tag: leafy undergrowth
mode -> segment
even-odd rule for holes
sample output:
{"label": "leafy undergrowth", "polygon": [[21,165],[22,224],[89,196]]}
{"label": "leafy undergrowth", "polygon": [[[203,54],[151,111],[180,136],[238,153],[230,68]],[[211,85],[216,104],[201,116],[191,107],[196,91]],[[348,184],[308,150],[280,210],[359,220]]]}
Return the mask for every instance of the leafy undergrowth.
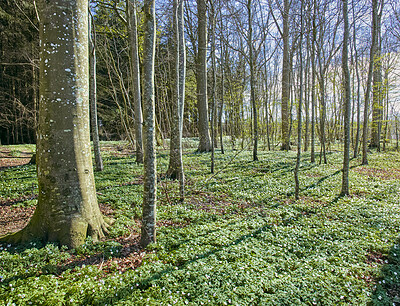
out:
{"label": "leafy undergrowth", "polygon": [[[105,171],[95,174],[99,201],[104,213],[112,214],[116,221],[112,227],[108,239],[94,244],[90,239],[81,247],[72,251],[50,244],[43,246],[37,244],[16,248],[6,245],[0,249],[0,304],[85,305],[174,305],[400,305],[400,244],[398,238],[400,222],[399,191],[400,154],[396,152],[374,153],[369,156],[370,165],[360,167],[360,159],[351,160],[350,183],[351,196],[339,197],[341,182],[341,153],[329,153],[327,165],[310,164],[307,152],[303,156],[300,178],[301,186],[301,199],[295,202],[293,173],[295,153],[260,151],[258,162],[251,162],[251,152],[228,150],[225,155],[216,153],[216,175],[209,174],[209,154],[195,154],[193,143],[188,142],[184,158],[187,181],[186,199],[184,204],[179,204],[178,183],[163,179],[168,163],[168,155],[165,150],[158,153],[158,242],[144,250],[138,247],[141,211],[142,185],[142,172],[124,143],[103,143]],[[0,209],[10,214],[15,210],[34,207],[37,190],[34,165],[6,169],[1,172]]]}

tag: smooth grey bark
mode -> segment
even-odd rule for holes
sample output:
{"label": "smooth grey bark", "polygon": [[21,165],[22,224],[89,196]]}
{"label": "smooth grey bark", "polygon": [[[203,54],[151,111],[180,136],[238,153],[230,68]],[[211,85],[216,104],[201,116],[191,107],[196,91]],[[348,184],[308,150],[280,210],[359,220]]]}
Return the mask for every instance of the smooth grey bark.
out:
{"label": "smooth grey bark", "polygon": [[290,90],[290,70],[291,62],[290,64],[289,43],[289,18],[290,4],[289,0],[284,0],[283,3],[283,30],[282,34],[283,48],[282,73],[282,90],[281,109],[282,131],[282,141],[281,150],[290,150],[289,127],[289,113],[288,106],[289,108]]}
{"label": "smooth grey bark", "polygon": [[364,121],[363,126],[362,161],[362,165],[368,165],[368,156],[367,158],[368,150],[368,133],[369,111],[369,104],[371,92],[372,78],[374,66],[374,62],[376,54],[377,43],[378,43],[377,39],[377,35],[376,33],[378,29],[378,0],[372,0],[372,24],[371,35],[372,39],[371,44],[369,64],[368,74],[364,101]]}
{"label": "smooth grey bark", "polygon": [[[225,77],[224,73],[225,59],[225,53],[223,45],[223,42],[221,42],[221,96],[219,114],[220,141],[221,149],[221,154],[224,154],[223,132],[223,125],[222,120],[224,105],[225,85],[225,81],[224,77]],[[222,26],[222,21],[221,24]]]}
{"label": "smooth grey bark", "polygon": [[348,55],[349,33],[348,6],[348,0],[342,0],[343,17],[344,23],[342,55],[342,70],[343,78],[344,100],[344,154],[343,161],[342,178],[342,182],[341,195],[345,196],[349,194],[349,175],[350,153],[350,127],[351,105],[350,73],[348,63]]}
{"label": "smooth grey bark", "polygon": [[389,69],[385,69],[384,86],[385,90],[384,88],[385,101],[386,100],[385,106],[381,106],[384,108],[385,108],[385,125],[383,135],[383,140],[382,147],[383,151],[386,151],[386,142],[388,134],[389,116],[389,89],[390,89],[388,76],[389,72]]}
{"label": "smooth grey bark", "polygon": [[210,172],[214,174],[215,160],[215,143],[216,113],[216,56],[215,35],[216,19],[213,1],[210,1],[211,10],[210,14],[211,16],[211,50],[212,72],[212,82],[211,99],[212,103],[211,116],[211,166]]}
{"label": "smooth grey bark", "polygon": [[144,184],[143,203],[142,224],[140,244],[144,247],[151,243],[156,243],[156,175],[155,128],[155,108],[154,85],[154,70],[155,48],[156,31],[155,16],[155,0],[145,0],[143,9],[144,19],[144,47],[143,70],[143,81],[144,85],[143,92],[143,116],[144,114],[143,129],[144,167]]}
{"label": "smooth grey bark", "polygon": [[298,119],[297,134],[298,132],[297,146],[296,165],[294,170],[295,186],[295,199],[298,200],[300,191],[300,184],[298,174],[300,166],[301,158],[301,153],[302,131],[302,114],[303,92],[303,60],[302,53],[303,27],[303,1],[301,4],[301,11],[300,15],[301,21],[300,37],[299,48],[299,53],[298,55],[300,68],[299,75],[299,84],[300,88],[299,93],[298,109],[297,114]]}
{"label": "smooth grey bark", "polygon": [[184,201],[184,189],[185,179],[183,166],[182,153],[183,153],[182,146],[183,118],[184,112],[185,90],[186,66],[186,50],[184,32],[183,5],[183,0],[174,0],[174,20],[175,52],[174,56],[175,60],[175,80],[176,80],[172,110],[173,119],[171,123],[170,159],[167,172],[167,176],[174,179],[179,179],[180,185],[180,200]]}
{"label": "smooth grey bark", "polygon": [[316,95],[315,81],[316,77],[315,48],[317,31],[316,24],[316,1],[314,0],[313,3],[313,10],[312,25],[311,60],[311,67],[312,71],[311,80],[311,151],[310,162],[315,164],[315,123]]}
{"label": "smooth grey bark", "polygon": [[97,107],[97,94],[96,71],[96,34],[93,23],[93,18],[89,13],[89,30],[90,52],[90,56],[89,60],[90,68],[90,112],[91,134],[93,143],[96,171],[103,171],[103,163],[101,155],[100,147],[99,134],[98,124]]}
{"label": "smooth grey bark", "polygon": [[[355,67],[357,82],[357,120],[356,135],[354,149],[353,158],[357,158],[359,153],[360,135],[361,110],[360,95],[361,80],[360,77],[358,61],[358,53],[356,39],[356,33],[355,22],[353,22],[353,37],[354,55],[354,59]],[[355,6],[353,5],[352,7],[353,19],[355,19]]]}
{"label": "smooth grey bark", "polygon": [[250,82],[250,95],[252,111],[253,127],[253,161],[258,161],[257,148],[258,150],[258,118],[256,102],[255,91],[255,75],[253,43],[252,10],[251,8],[252,2],[251,0],[247,0],[247,6],[246,4],[248,19],[248,33],[247,42],[249,50]]}
{"label": "smooth grey bark", "polygon": [[207,9],[206,0],[197,0],[198,28],[198,50],[196,66],[197,96],[197,104],[199,119],[198,117],[199,142],[198,152],[209,152],[211,149],[211,143],[208,119],[208,108],[207,85],[207,42],[208,44],[207,35]]}
{"label": "smooth grey bark", "polygon": [[8,237],[4,237],[0,240],[14,243],[27,242],[35,239],[57,243],[73,248],[83,244],[88,234],[95,240],[102,238],[106,232],[107,224],[100,211],[96,197],[90,144],[89,97],[88,1],[84,0],[66,0],[41,3],[40,12],[40,42],[41,40],[39,123],[37,145],[37,169],[39,192],[38,205],[28,225],[22,230]]}
{"label": "smooth grey bark", "polygon": [[135,135],[136,141],[135,145],[136,153],[136,163],[143,163],[143,138],[142,131],[143,119],[141,101],[140,67],[140,63],[138,51],[137,24],[137,13],[136,0],[127,0],[127,8],[128,16],[127,21],[129,41],[130,55],[131,76],[133,95],[134,116],[135,128]]}
{"label": "smooth grey bark", "polygon": [[305,122],[304,141],[304,151],[308,151],[309,141],[309,134],[310,118],[309,109],[310,105],[309,96],[310,98],[309,89],[309,83],[310,79],[309,75],[310,66],[309,45],[308,43],[307,52],[307,56],[306,60],[307,60],[304,71],[305,85],[304,83],[305,89],[304,87],[305,97],[305,107],[304,105],[305,111]]}

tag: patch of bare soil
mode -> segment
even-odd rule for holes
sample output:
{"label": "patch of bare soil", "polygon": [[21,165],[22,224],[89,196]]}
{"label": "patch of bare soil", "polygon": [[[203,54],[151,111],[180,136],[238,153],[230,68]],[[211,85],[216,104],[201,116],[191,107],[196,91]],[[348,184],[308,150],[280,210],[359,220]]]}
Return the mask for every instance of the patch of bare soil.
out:
{"label": "patch of bare soil", "polygon": [[101,147],[101,151],[109,152],[112,156],[118,157],[125,156],[129,156],[135,154],[135,150],[133,150],[130,146],[126,145],[125,146],[119,145],[114,146],[112,145],[106,145],[108,146],[103,146]]}
{"label": "patch of bare soil", "polygon": [[4,206],[0,206],[0,237],[6,234],[15,232],[25,227],[32,215],[35,209],[34,207],[20,207]]}
{"label": "patch of bare soil", "polygon": [[0,170],[4,168],[19,166],[27,164],[30,160],[32,156],[32,152],[28,151],[22,151],[14,152],[9,148],[3,146],[1,147],[0,148]]}
{"label": "patch of bare soil", "polygon": [[375,168],[359,167],[353,170],[359,173],[366,175],[370,177],[376,177],[380,178],[384,180],[391,180],[400,179],[400,170],[398,169],[383,169]]}
{"label": "patch of bare soil", "polygon": [[[34,206],[24,207],[20,207],[12,205],[21,201],[20,197],[19,199],[11,199],[4,201],[0,202],[0,237],[6,234],[15,232],[24,228],[32,216],[34,212],[35,208]],[[99,203],[100,209],[103,214],[107,216],[112,216],[113,210],[107,205]],[[24,198],[25,200],[32,199],[36,198],[38,196],[34,195],[28,198]]]}

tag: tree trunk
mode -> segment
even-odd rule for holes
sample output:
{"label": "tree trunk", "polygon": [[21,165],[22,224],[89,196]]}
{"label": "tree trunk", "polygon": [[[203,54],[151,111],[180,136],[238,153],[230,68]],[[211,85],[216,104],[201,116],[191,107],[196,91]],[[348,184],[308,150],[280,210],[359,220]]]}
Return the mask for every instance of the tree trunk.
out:
{"label": "tree trunk", "polygon": [[207,86],[207,11],[206,0],[197,0],[198,20],[198,53],[196,66],[197,68],[196,78],[197,82],[197,105],[199,117],[198,119],[199,143],[198,152],[209,152],[211,149],[211,144],[208,119],[208,109]]}
{"label": "tree trunk", "polygon": [[381,28],[381,14],[378,12],[379,6],[377,2],[376,15],[375,19],[376,19],[374,35],[374,39],[376,44],[375,48],[373,64],[373,78],[372,93],[373,97],[372,104],[372,117],[371,140],[370,147],[375,148],[380,151],[381,125],[382,127],[382,109],[383,107],[382,102],[383,98],[382,93],[383,89],[382,82],[382,71],[381,48],[380,38]]}
{"label": "tree trunk", "polygon": [[289,127],[289,118],[288,107],[290,96],[290,67],[289,40],[289,15],[290,5],[289,0],[284,0],[283,23],[283,31],[282,35],[283,45],[282,78],[282,94],[281,109],[282,131],[282,141],[281,150],[290,150]]}
{"label": "tree trunk", "polygon": [[211,142],[212,140],[211,149],[211,167],[210,172],[214,174],[215,160],[215,142],[216,114],[216,58],[215,33],[216,19],[213,1],[210,1],[211,10],[210,14],[211,22],[211,49],[212,71],[212,76],[211,99]]}
{"label": "tree trunk", "polygon": [[143,125],[144,169],[144,189],[143,202],[142,225],[140,244],[144,247],[151,243],[156,243],[156,160],[155,143],[155,112],[154,89],[154,68],[156,28],[155,19],[155,0],[145,0],[144,3],[144,48],[143,71],[144,81],[143,104],[143,110],[144,120]]}
{"label": "tree trunk", "polygon": [[89,84],[90,92],[90,112],[91,134],[93,143],[95,160],[96,171],[103,171],[103,163],[100,150],[99,131],[98,127],[97,108],[97,95],[96,72],[96,35],[94,27],[93,20],[91,16],[89,16],[89,29],[90,51],[90,56],[89,60],[90,66],[90,86]]}
{"label": "tree trunk", "polygon": [[143,121],[141,101],[140,69],[140,64],[138,52],[137,23],[136,4],[136,0],[127,0],[128,12],[128,31],[130,51],[131,79],[132,80],[134,112],[135,131],[136,145],[135,143],[136,155],[136,163],[143,163],[143,140],[142,129]]}
{"label": "tree trunk", "polygon": [[248,37],[247,42],[249,50],[250,82],[250,94],[252,110],[253,128],[253,161],[258,161],[257,148],[258,150],[258,116],[255,93],[255,74],[253,44],[253,39],[252,16],[252,12],[251,7],[253,1],[249,0],[247,2],[248,26]]}
{"label": "tree trunk", "polygon": [[89,113],[88,2],[81,0],[67,0],[62,2],[49,2],[41,6],[41,19],[40,30],[41,48],[40,81],[39,124],[37,150],[39,197],[37,207],[32,218],[24,229],[10,236],[3,237],[0,241],[7,241],[15,243],[26,242],[36,239],[58,243],[73,248],[83,244],[88,234],[95,240],[103,237],[107,226],[97,203],[92,164],[90,144]]}
{"label": "tree trunk", "polygon": [[350,79],[350,74],[348,64],[348,53],[349,33],[348,10],[348,0],[342,0],[344,25],[343,44],[342,61],[344,100],[344,156],[343,161],[342,184],[341,195],[344,196],[349,194],[349,180],[348,176],[349,174],[350,152],[350,124],[351,102]]}
{"label": "tree trunk", "polygon": [[299,93],[299,98],[297,115],[298,119],[297,134],[298,132],[297,147],[296,164],[294,172],[295,184],[295,199],[298,200],[300,191],[300,184],[298,174],[300,166],[301,158],[302,126],[302,111],[303,89],[303,64],[302,51],[303,29],[303,1],[301,4],[301,26],[300,33],[299,52],[298,56],[300,68],[299,75],[299,84],[300,88]]}
{"label": "tree trunk", "polygon": [[179,179],[180,183],[180,197],[182,202],[184,198],[184,176],[182,156],[182,143],[183,121],[185,90],[186,59],[186,55],[184,33],[183,6],[183,0],[174,0],[174,23],[175,47],[175,76],[176,80],[175,91],[175,95],[172,106],[173,116],[173,120],[171,126],[170,157],[169,166],[167,172],[167,176],[174,179]]}
{"label": "tree trunk", "polygon": [[372,0],[372,32],[371,36],[372,36],[369,64],[367,83],[366,86],[364,110],[363,136],[363,152],[362,165],[367,165],[368,163],[367,153],[368,143],[368,135],[369,103],[371,91],[371,87],[375,56],[376,52],[377,42],[378,44],[377,37],[377,33],[376,35],[378,24],[378,0]]}
{"label": "tree trunk", "polygon": [[[353,34],[354,56],[354,60],[356,73],[357,83],[357,121],[356,136],[354,148],[354,152],[353,157],[356,158],[358,157],[359,150],[360,136],[360,132],[361,112],[360,93],[360,89],[361,83],[359,70],[358,59],[358,51],[356,45],[356,37],[355,22],[353,22]],[[353,6],[353,19],[355,18],[354,5]]]}
{"label": "tree trunk", "polygon": [[315,164],[315,123],[316,95],[315,81],[316,77],[315,49],[316,37],[316,31],[317,33],[316,24],[316,1],[314,0],[313,3],[313,11],[312,30],[311,63],[312,67],[311,84],[311,151],[310,162]]}

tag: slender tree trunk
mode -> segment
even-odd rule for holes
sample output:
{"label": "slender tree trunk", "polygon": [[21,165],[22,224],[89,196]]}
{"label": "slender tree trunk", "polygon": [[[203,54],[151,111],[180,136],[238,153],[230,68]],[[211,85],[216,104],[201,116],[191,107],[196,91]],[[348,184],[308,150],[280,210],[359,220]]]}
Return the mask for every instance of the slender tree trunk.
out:
{"label": "slender tree trunk", "polygon": [[208,109],[207,86],[207,11],[206,0],[197,0],[198,20],[198,42],[197,71],[196,77],[197,83],[197,105],[199,117],[198,124],[199,136],[200,140],[198,150],[200,152],[209,152],[211,149],[211,144],[208,119]]}
{"label": "slender tree trunk", "polygon": [[93,143],[95,160],[96,171],[103,171],[103,163],[100,150],[99,131],[98,127],[97,106],[97,95],[96,72],[96,34],[93,22],[93,19],[90,14],[89,19],[89,29],[90,51],[90,56],[89,60],[90,66],[90,110],[91,134]]}
{"label": "slender tree trunk", "polygon": [[211,11],[210,13],[211,17],[211,32],[212,30],[211,37],[211,47],[212,69],[212,81],[211,98],[212,102],[211,117],[211,139],[212,143],[211,148],[211,173],[214,173],[215,161],[215,145],[216,111],[216,58],[215,33],[216,19],[213,1],[210,1]]}
{"label": "slender tree trunk", "polygon": [[373,63],[373,75],[372,94],[373,98],[372,103],[372,118],[371,139],[370,148],[376,148],[380,152],[380,144],[382,121],[382,113],[383,107],[382,103],[383,99],[382,92],[383,92],[382,79],[382,71],[381,48],[381,41],[380,37],[381,31],[381,14],[377,11],[379,11],[379,3],[383,4],[383,0],[378,0],[377,9],[376,24],[376,29],[374,33],[376,42],[374,58]]}
{"label": "slender tree trunk", "polygon": [[10,236],[3,237],[0,241],[7,241],[15,243],[31,241],[37,239],[47,242],[55,242],[73,248],[83,244],[88,234],[95,240],[102,238],[105,234],[107,225],[100,211],[96,197],[90,145],[89,112],[89,89],[88,4],[87,0],[66,0],[58,3],[52,2],[42,3],[40,10],[40,42],[41,40],[39,123],[37,149],[37,163],[39,195],[37,208],[27,226],[22,230]]}
{"label": "slender tree trunk", "polygon": [[309,44],[306,45],[308,45],[307,52],[307,59],[306,68],[304,72],[305,84],[305,91],[304,89],[305,95],[305,125],[304,146],[304,152],[308,151],[309,143],[309,133],[310,119],[309,108],[310,104],[309,97],[310,97],[309,90],[309,79],[310,81],[309,73],[310,59],[309,52],[310,52],[309,48]]}
{"label": "slender tree trunk", "polygon": [[311,155],[310,159],[311,163],[315,163],[315,123],[316,93],[315,82],[316,74],[315,51],[316,36],[317,32],[316,25],[316,1],[314,0],[313,3],[313,9],[312,30],[311,63],[312,67],[311,86]]}
{"label": "slender tree trunk", "polygon": [[[270,129],[269,110],[269,98],[268,81],[267,66],[265,63],[265,107],[266,111],[265,115],[266,119],[266,134],[268,151],[271,151],[270,136]],[[264,55],[265,53],[265,47],[264,49]]]}
{"label": "slender tree trunk", "polygon": [[[360,131],[361,113],[360,92],[361,81],[360,77],[358,61],[358,51],[356,45],[356,37],[355,22],[353,22],[353,34],[354,56],[354,60],[356,73],[357,83],[357,124],[356,135],[353,158],[357,158],[358,157],[360,140]],[[353,4],[353,19],[355,18],[354,7],[355,7]]]}
{"label": "slender tree trunk", "polygon": [[154,67],[156,30],[155,17],[155,0],[145,0],[144,3],[144,48],[143,71],[144,90],[143,93],[143,110],[144,120],[143,125],[144,169],[144,186],[142,224],[141,237],[140,244],[144,247],[151,243],[156,243],[156,159],[155,144],[155,111],[154,88]]}
{"label": "slender tree trunk", "polygon": [[180,185],[180,200],[184,201],[184,181],[185,181],[182,156],[182,144],[183,122],[185,91],[186,59],[186,53],[184,33],[183,6],[183,0],[174,0],[174,24],[175,46],[175,52],[174,57],[176,62],[175,65],[175,77],[176,81],[175,90],[175,94],[172,107],[173,117],[171,125],[170,157],[169,166],[166,175],[174,179],[179,179]]}
{"label": "slender tree trunk", "polygon": [[384,88],[385,88],[384,92],[385,96],[385,101],[386,99],[384,106],[385,104],[385,126],[383,136],[383,141],[382,148],[383,146],[383,151],[386,151],[386,143],[388,131],[389,115],[389,85],[388,74],[388,70],[386,70],[385,73],[385,83]]}
{"label": "slender tree trunk", "polygon": [[137,23],[136,4],[136,0],[127,0],[128,22],[128,31],[130,52],[131,80],[132,80],[134,112],[135,131],[136,145],[135,143],[136,155],[136,163],[143,163],[143,142],[142,129],[143,121],[141,101],[140,67],[140,64],[138,52]]}
{"label": "slender tree trunk", "polygon": [[289,0],[284,0],[283,16],[283,31],[282,35],[283,45],[282,78],[282,92],[281,109],[282,131],[282,141],[281,150],[290,150],[289,127],[289,118],[288,107],[290,96],[290,67],[289,40],[289,18],[290,4]]}
{"label": "slender tree trunk", "polygon": [[372,0],[372,22],[373,20],[372,28],[372,37],[370,55],[368,74],[365,97],[364,110],[363,136],[363,146],[362,150],[363,152],[362,165],[367,165],[368,163],[367,153],[368,147],[368,134],[369,104],[371,92],[371,88],[372,78],[374,66],[374,61],[376,53],[377,43],[378,43],[377,38],[377,33],[376,35],[378,24],[378,0]]}
{"label": "slender tree trunk", "polygon": [[250,85],[251,89],[250,90],[251,98],[253,126],[253,161],[257,161],[258,159],[257,151],[258,147],[258,118],[256,102],[255,91],[255,74],[253,44],[253,39],[252,16],[252,8],[251,10],[252,0],[247,1],[248,25],[248,45],[249,51]]}
{"label": "slender tree trunk", "polygon": [[321,108],[320,123],[320,131],[321,147],[320,164],[322,163],[322,157],[325,165],[326,163],[327,165],[326,150],[326,134],[325,130],[326,124],[325,126],[326,120],[326,111],[325,90],[325,69],[323,68],[321,69],[320,70],[320,77],[319,81],[320,87],[320,104]]}
{"label": "slender tree trunk", "polygon": [[[223,133],[223,125],[222,120],[224,104],[225,86],[225,81],[224,77],[225,77],[224,73],[225,61],[225,49],[224,42],[221,42],[221,49],[220,47],[221,55],[221,65],[220,63],[221,69],[221,97],[220,101],[221,101],[220,105],[219,116],[220,138],[221,150],[221,154],[224,154]],[[222,15],[221,13],[221,29],[223,28]]]}
{"label": "slender tree trunk", "polygon": [[344,150],[342,184],[341,195],[344,196],[349,194],[349,178],[350,148],[350,126],[351,104],[350,76],[348,64],[348,54],[349,32],[348,9],[348,0],[342,0],[343,15],[344,23],[343,41],[342,64],[343,78],[344,100],[344,108],[345,106],[344,115]]}
{"label": "slender tree trunk", "polygon": [[295,199],[298,200],[300,191],[300,184],[298,174],[300,166],[301,158],[302,126],[302,110],[303,88],[303,64],[302,51],[303,29],[303,1],[301,4],[301,17],[300,15],[301,21],[300,37],[299,48],[299,53],[298,55],[300,68],[299,75],[299,88],[300,86],[299,95],[298,110],[297,114],[298,124],[297,131],[298,135],[297,144],[297,149],[296,164],[294,172],[295,182]]}

